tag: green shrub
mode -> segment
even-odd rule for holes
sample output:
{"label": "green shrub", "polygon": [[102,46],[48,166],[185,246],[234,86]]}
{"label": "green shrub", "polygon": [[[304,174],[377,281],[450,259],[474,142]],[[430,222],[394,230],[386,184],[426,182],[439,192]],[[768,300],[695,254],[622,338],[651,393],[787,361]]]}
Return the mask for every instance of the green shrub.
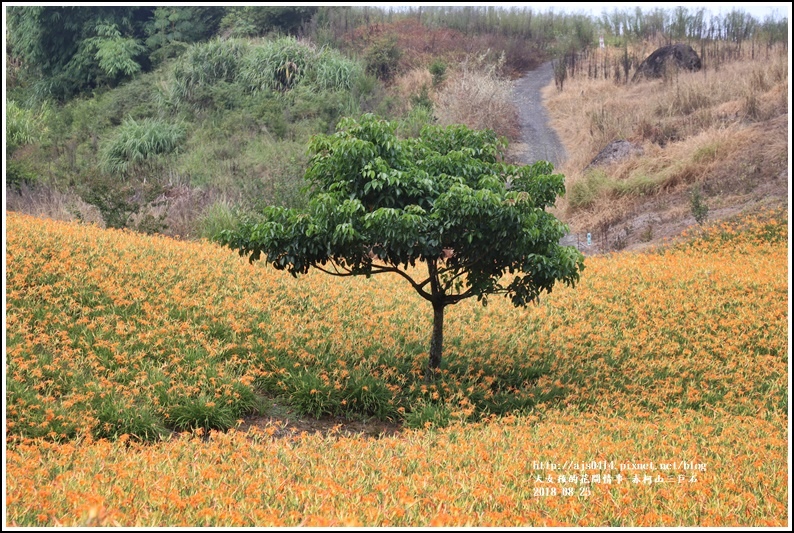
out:
{"label": "green shrub", "polygon": [[17,147],[38,141],[46,131],[46,124],[50,115],[49,109],[46,105],[37,111],[21,107],[14,101],[12,100],[7,102],[6,109],[6,153],[11,154]]}
{"label": "green shrub", "polygon": [[351,412],[375,417],[382,420],[394,417],[397,413],[392,394],[382,380],[378,380],[369,375],[363,374],[354,374],[349,380],[345,389],[343,398],[345,410]]}
{"label": "green shrub", "polygon": [[242,58],[240,68],[240,81],[247,90],[256,93],[271,91],[283,91],[296,86],[304,75],[308,64],[315,54],[311,48],[291,37],[284,37],[279,39],[265,42],[261,45],[254,47]]}
{"label": "green shrub", "polygon": [[235,425],[238,414],[234,407],[219,401],[209,394],[204,393],[194,398],[185,398],[182,403],[171,408],[169,417],[175,429],[182,431],[201,429],[208,431],[213,429],[226,431]]}
{"label": "green shrub", "polygon": [[185,126],[154,119],[144,119],[140,121],[129,119],[122,123],[115,136],[105,142],[101,149],[100,158],[100,165],[103,171],[110,173],[126,175],[132,170],[139,170],[147,164],[153,162],[155,156],[169,154],[175,151],[185,138],[186,134]]}
{"label": "green shrub", "polygon": [[[129,180],[123,182],[113,177],[93,172],[83,176],[83,181],[76,189],[78,195],[86,202],[97,207],[107,227],[120,229],[129,227],[132,221],[132,217],[140,212],[142,208],[162,194],[163,188],[160,184],[149,182],[145,183]],[[156,221],[143,218],[144,225],[141,229],[146,232],[154,232],[156,228],[146,225]]]}
{"label": "green shrub", "polygon": [[423,403],[419,401],[412,411],[405,414],[405,426],[409,428],[424,428],[429,427],[442,428],[448,426],[452,420],[450,408],[444,404]]}
{"label": "green shrub", "polygon": [[618,181],[613,184],[611,188],[613,193],[620,196],[642,196],[652,194],[658,191],[661,186],[661,177],[657,178],[652,177],[645,174],[641,174],[632,176],[628,179],[623,181]]}
{"label": "green shrub", "polygon": [[423,128],[427,125],[435,123],[436,119],[433,112],[432,107],[420,105],[416,105],[400,120],[396,132],[399,136],[404,138],[411,137],[417,137]]}
{"label": "green shrub", "polygon": [[315,373],[308,370],[288,375],[286,382],[289,392],[290,403],[301,414],[319,418],[324,415],[335,415],[341,411],[342,403],[341,392],[330,383],[325,381]]}
{"label": "green shrub", "polygon": [[178,105],[184,102],[201,105],[201,101],[197,99],[196,90],[222,80],[230,82],[234,81],[238,75],[239,63],[250,47],[246,40],[233,39],[225,40],[215,39],[210,41],[191,45],[174,65],[172,73],[172,82],[166,95],[172,103]]}
{"label": "green shrub", "polygon": [[573,183],[568,189],[566,197],[570,206],[576,208],[585,208],[593,204],[598,197],[609,187],[610,179],[602,169],[589,170],[580,180]]}
{"label": "green shrub", "polygon": [[134,436],[141,440],[148,441],[160,440],[167,432],[159,417],[150,406],[135,404],[128,399],[120,397],[116,394],[95,394],[95,416],[99,423],[93,434],[99,438],[116,438],[123,434]]}
{"label": "green shrub", "polygon": [[430,64],[429,70],[433,78],[433,84],[435,88],[444,81],[446,75],[447,65],[443,60],[437,59]]}
{"label": "green shrub", "polygon": [[340,90],[350,91],[364,74],[364,70],[360,63],[347,58],[343,56],[337,51],[329,48],[324,48],[315,58],[310,66],[311,68],[309,74],[312,84],[319,89]]}
{"label": "green shrub", "polygon": [[222,200],[216,202],[209,206],[199,220],[199,235],[209,240],[217,240],[223,230],[232,230],[236,229],[238,222],[238,218],[234,208],[228,201]]}
{"label": "green shrub", "polygon": [[365,57],[366,71],[371,74],[384,81],[390,81],[397,72],[402,53],[397,44],[397,38],[394,36],[388,36],[378,40],[368,47],[365,53]]}
{"label": "green shrub", "polygon": [[19,191],[21,186],[24,184],[31,184],[37,180],[38,176],[26,163],[9,158],[6,161],[6,177],[5,181],[7,189],[13,189]]}
{"label": "green shrub", "polygon": [[707,219],[708,215],[708,207],[705,203],[704,205],[699,185],[695,185],[690,192],[690,206],[692,214],[698,224],[703,225]]}

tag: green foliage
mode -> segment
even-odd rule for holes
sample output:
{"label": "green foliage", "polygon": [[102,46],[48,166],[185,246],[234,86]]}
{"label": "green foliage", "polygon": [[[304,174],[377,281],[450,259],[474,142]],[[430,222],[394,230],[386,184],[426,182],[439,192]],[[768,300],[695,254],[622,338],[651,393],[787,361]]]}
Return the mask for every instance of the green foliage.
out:
{"label": "green foliage", "polygon": [[397,44],[397,38],[394,36],[388,36],[379,39],[369,46],[365,52],[364,60],[366,65],[366,72],[374,75],[379,79],[387,82],[391,80],[398,70],[398,66],[402,53]]}
{"label": "green foliage", "polygon": [[325,415],[335,415],[340,411],[342,398],[341,393],[331,382],[322,379],[320,375],[310,371],[303,371],[289,375],[286,381],[291,403],[301,414],[308,415],[318,418]]}
{"label": "green foliage", "polygon": [[221,23],[221,30],[234,36],[241,37],[260,36],[272,31],[285,33],[293,35],[297,34],[301,27],[310,20],[319,8],[315,6],[238,6],[229,8]]}
{"label": "green foliage", "polygon": [[308,46],[291,37],[285,37],[279,39],[268,41],[254,48],[243,58],[240,70],[240,78],[243,85],[250,91],[255,93],[270,90],[286,90],[295,86],[304,75],[309,59],[314,55]]}
{"label": "green foliage", "polygon": [[171,408],[169,417],[175,429],[182,431],[201,429],[208,431],[214,429],[225,431],[234,426],[238,415],[233,407],[216,401],[213,395],[205,393],[193,398],[186,398],[179,404]]}
{"label": "green foliage", "polygon": [[174,67],[171,82],[166,91],[165,99],[177,107],[183,103],[190,103],[194,108],[201,109],[216,106],[220,100],[235,101],[218,93],[226,88],[239,99],[245,95],[255,95],[261,101],[295,88],[304,83],[309,85],[314,93],[325,91],[350,91],[356,89],[364,73],[360,64],[331,49],[318,50],[310,44],[299,41],[292,37],[284,37],[252,45],[241,39],[217,40],[190,46]]}
{"label": "green foliage", "polygon": [[344,392],[344,409],[349,412],[361,414],[367,416],[373,416],[381,420],[392,419],[397,415],[396,407],[393,396],[383,381],[365,373],[355,373],[349,380]]}
{"label": "green foliage", "polygon": [[11,100],[6,103],[6,154],[10,156],[17,147],[38,141],[47,131],[47,123],[51,115],[51,109],[47,106],[42,106],[39,110],[27,109],[19,106],[15,101]]}
{"label": "green foliage", "polygon": [[449,406],[444,404],[424,403],[420,402],[414,409],[405,415],[405,426],[409,428],[422,429],[430,427],[437,428],[447,427],[452,422],[451,412]]}
{"label": "green foliage", "polygon": [[114,174],[128,175],[132,171],[139,170],[152,161],[157,156],[174,152],[184,140],[186,133],[183,125],[170,123],[154,119],[144,119],[140,121],[128,119],[119,127],[117,133],[101,147],[101,167],[106,172]]}
{"label": "green foliage", "polygon": [[188,44],[210,38],[217,30],[226,8],[215,6],[178,6],[163,6],[155,8],[152,19],[145,24],[146,37],[146,45],[150,52],[150,57],[155,63],[177,55],[182,52]]}
{"label": "green foliage", "polygon": [[[21,59],[27,80],[32,84],[33,93],[38,96],[64,99],[78,93],[115,80],[118,73],[137,71],[133,65],[140,49],[135,41],[143,36],[143,22],[153,11],[153,7],[123,6],[61,7],[39,6],[15,6],[8,9],[8,27],[9,41],[16,56]],[[120,57],[114,57],[113,53],[119,53]]]}
{"label": "green foliage", "polygon": [[433,78],[433,85],[436,87],[440,85],[444,80],[446,76],[447,64],[443,60],[437,59],[430,64],[429,70]]}
{"label": "green foliage", "polygon": [[238,74],[239,62],[248,50],[249,45],[246,41],[234,39],[223,41],[218,38],[210,41],[190,46],[173,67],[172,76],[172,81],[168,87],[166,97],[169,101],[177,105],[183,102],[193,103],[200,107],[208,103],[199,98],[198,90],[221,81],[233,82]]}
{"label": "green foliage", "polygon": [[216,240],[224,230],[234,231],[238,223],[238,218],[233,207],[227,202],[223,201],[219,201],[212,204],[204,213],[200,219],[199,226],[199,233],[201,237],[211,240]]}
{"label": "green foliage", "polygon": [[140,405],[132,404],[125,399],[121,398],[114,394],[102,394],[97,390],[95,398],[95,415],[99,423],[94,435],[99,438],[117,438],[124,433],[145,441],[153,441],[161,439],[167,432],[160,418],[154,411],[151,405]]}
{"label": "green foliage", "polygon": [[[421,296],[433,304],[435,323],[440,325],[444,307],[474,296],[485,305],[490,294],[505,295],[518,307],[537,300],[543,291],[550,292],[557,280],[573,286],[583,268],[583,257],[575,248],[558,245],[567,228],[546,210],[564,190],[563,175],[553,174],[551,163],[541,161],[530,166],[507,165],[500,161],[505,146],[492,131],[474,131],[462,126],[425,126],[419,137],[400,140],[395,135],[396,125],[367,114],[358,121],[344,118],[335,134],[314,136],[309,148],[312,158],[305,176],[313,191],[306,210],[270,207],[264,211],[265,222],[243,224],[237,231],[224,231],[220,240],[254,261],[265,255],[269,263],[296,276],[314,267],[334,275],[371,275],[390,272],[404,277]],[[431,348],[431,369],[440,365],[441,327],[435,328]],[[419,262],[427,264],[428,278],[416,279],[407,269]]]}
{"label": "green foliage", "polygon": [[419,93],[411,97],[412,107],[423,107],[427,109],[432,110],[434,106],[432,101],[429,96],[429,90],[427,86],[423,85]]}
{"label": "green foliage", "polygon": [[708,217],[708,206],[703,201],[700,187],[696,185],[692,189],[690,193],[690,206],[692,214],[698,224],[703,225]]}
{"label": "green foliage", "polygon": [[432,106],[416,105],[407,114],[400,119],[396,132],[401,137],[417,137],[425,126],[432,124],[436,121]]}
{"label": "green foliage", "polygon": [[23,162],[15,160],[11,158],[7,158],[5,166],[6,170],[6,175],[5,182],[7,188],[19,191],[23,184],[31,184],[37,180],[37,175],[28,165]]}
{"label": "green foliage", "polygon": [[[77,193],[84,201],[97,207],[107,227],[120,229],[130,227],[133,216],[139,213],[148,204],[152,202],[164,192],[162,186],[151,182],[144,183],[131,180],[122,182],[115,177],[95,173],[84,176],[84,181],[77,188]],[[158,221],[144,218],[144,226],[139,228],[142,232],[153,233],[163,227],[151,226]]]}
{"label": "green foliage", "polygon": [[325,90],[342,90],[349,91],[353,89],[356,83],[364,74],[361,64],[348,58],[331,48],[324,48],[313,59],[310,65],[311,69],[307,74],[313,86]]}
{"label": "green foliage", "polygon": [[96,48],[95,58],[105,75],[111,79],[117,79],[120,75],[131,76],[141,71],[141,65],[135,61],[136,56],[140,55],[147,50],[137,39],[123,37],[116,24],[98,24],[97,29],[98,36],[86,40],[87,44]]}
{"label": "green foliage", "polygon": [[587,171],[582,179],[576,182],[571,186],[567,197],[569,205],[575,208],[585,208],[593,204],[597,198],[609,188],[610,184],[610,179],[602,169],[592,169]]}
{"label": "green foliage", "polygon": [[15,160],[11,157],[16,149],[21,146],[37,142],[48,133],[48,125],[51,115],[51,109],[46,105],[37,110],[28,109],[18,106],[16,102],[12,100],[7,102],[6,109],[6,175],[5,182],[8,187],[18,189],[24,183],[30,183],[36,180],[36,174],[26,162]]}

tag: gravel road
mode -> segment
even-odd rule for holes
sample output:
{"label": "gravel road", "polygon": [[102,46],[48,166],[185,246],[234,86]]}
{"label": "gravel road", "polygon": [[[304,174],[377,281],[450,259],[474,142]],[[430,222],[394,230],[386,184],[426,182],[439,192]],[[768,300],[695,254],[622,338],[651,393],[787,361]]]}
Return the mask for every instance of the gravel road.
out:
{"label": "gravel road", "polygon": [[547,113],[542,103],[541,90],[553,81],[553,70],[551,62],[547,62],[514,82],[513,97],[519,111],[519,123],[521,130],[522,142],[513,144],[511,154],[522,163],[530,164],[538,160],[546,160],[552,162],[556,167],[565,160],[566,156],[565,150],[554,130],[549,127]]}
{"label": "gravel road", "polygon": [[[553,70],[551,62],[546,62],[536,69],[528,72],[521,79],[514,81],[513,97],[519,111],[519,123],[521,130],[522,142],[511,144],[510,156],[525,164],[530,164],[540,160],[550,161],[556,167],[566,159],[566,152],[556,133],[548,124],[548,116],[541,97],[541,90],[553,81]],[[585,253],[590,252],[589,247],[582,245],[575,234],[567,234],[559,243],[566,246],[576,246]]]}

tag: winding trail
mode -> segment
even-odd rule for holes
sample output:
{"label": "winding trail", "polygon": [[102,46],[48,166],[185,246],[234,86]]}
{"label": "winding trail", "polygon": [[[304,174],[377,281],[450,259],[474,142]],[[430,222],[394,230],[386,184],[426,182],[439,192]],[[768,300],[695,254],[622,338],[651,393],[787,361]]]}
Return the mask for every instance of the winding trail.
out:
{"label": "winding trail", "polygon": [[548,160],[556,167],[566,159],[566,152],[556,133],[548,124],[548,116],[542,101],[541,90],[553,81],[553,70],[551,62],[546,62],[536,69],[528,72],[521,78],[514,82],[513,97],[519,111],[519,124],[521,131],[522,141],[513,145],[511,154],[522,163],[529,164],[539,160]]}

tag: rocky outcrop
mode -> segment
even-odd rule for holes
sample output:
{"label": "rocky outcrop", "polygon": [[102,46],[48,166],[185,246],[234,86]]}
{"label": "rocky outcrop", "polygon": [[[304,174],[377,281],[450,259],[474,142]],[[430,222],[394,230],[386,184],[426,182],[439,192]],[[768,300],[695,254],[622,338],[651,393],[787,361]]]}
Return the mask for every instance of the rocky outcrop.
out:
{"label": "rocky outcrop", "polygon": [[625,140],[616,140],[609,143],[605,148],[601,150],[585,169],[586,170],[594,166],[610,164],[627,158],[636,155],[642,155],[644,152],[643,148],[640,146]]}
{"label": "rocky outcrop", "polygon": [[646,58],[639,66],[632,79],[632,83],[645,78],[658,78],[663,77],[665,70],[671,66],[691,71],[699,71],[702,65],[700,57],[691,46],[684,44],[675,44],[659,48]]}

